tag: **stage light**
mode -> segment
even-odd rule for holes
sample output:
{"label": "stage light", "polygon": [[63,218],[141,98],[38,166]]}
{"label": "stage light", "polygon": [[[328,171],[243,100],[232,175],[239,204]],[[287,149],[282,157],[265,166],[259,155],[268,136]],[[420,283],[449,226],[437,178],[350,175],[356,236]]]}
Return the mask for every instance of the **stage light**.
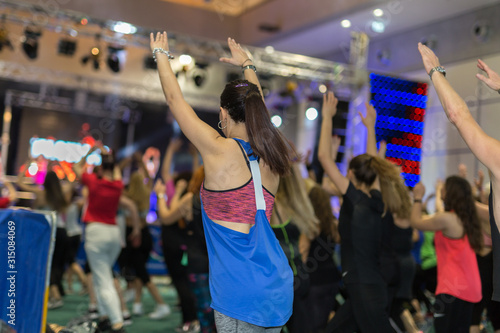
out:
{"label": "stage light", "polygon": [[179,58],[179,60],[180,64],[184,65],[188,65],[192,63],[192,57],[188,55],[184,54],[182,54]]}
{"label": "stage light", "polygon": [[91,50],[90,54],[87,55],[83,57],[82,57],[81,61],[84,66],[87,62],[92,61],[93,68],[96,70],[99,70],[100,68],[100,55],[101,53],[99,48],[97,47],[93,47]]}
{"label": "stage light", "polygon": [[268,54],[270,54],[274,53],[275,50],[273,46],[266,46],[265,48],[265,52]]}
{"label": "stage light", "polygon": [[373,12],[373,14],[375,17],[379,17],[383,16],[384,12],[382,9],[377,8],[377,10],[376,8]]}
{"label": "stage light", "polygon": [[84,19],[83,17],[80,21],[81,25],[87,25],[88,23],[88,19],[84,17]]}
{"label": "stage light", "polygon": [[0,51],[2,51],[4,46],[9,48],[11,51],[14,50],[13,46],[8,36],[8,31],[6,28],[2,27],[1,29],[0,27]]}
{"label": "stage light", "polygon": [[371,30],[376,33],[383,33],[385,30],[385,24],[383,22],[375,20],[376,21],[372,21],[371,26]]}
{"label": "stage light", "polygon": [[107,63],[110,70],[117,74],[120,70],[120,65],[119,52],[123,51],[123,48],[121,47],[112,46],[108,46],[108,52]]}
{"label": "stage light", "polygon": [[200,87],[204,84],[205,80],[206,82],[207,72],[206,68],[208,67],[208,63],[203,63],[197,62],[194,69],[193,70],[192,77],[196,86]]}
{"label": "stage light", "polygon": [[124,22],[118,21],[120,22],[115,22],[111,27],[112,30],[118,33],[127,34],[133,34],[137,32],[137,27],[134,26],[134,25]]}
{"label": "stage light", "polygon": [[350,28],[351,26],[351,21],[346,19],[345,19],[341,21],[341,26],[344,28]]}
{"label": "stage light", "polygon": [[318,89],[319,89],[320,93],[324,94],[325,93],[327,92],[327,86],[323,84],[321,84]]}
{"label": "stage light", "polygon": [[28,170],[28,174],[29,172],[30,176],[35,176],[37,174],[38,170],[38,166],[36,162],[32,162],[29,167]]}
{"label": "stage light", "polygon": [[73,56],[76,50],[76,41],[72,39],[66,38],[64,38],[59,41],[58,48],[58,54],[70,56]]}
{"label": "stage light", "polygon": [[308,120],[315,120],[318,116],[318,112],[316,108],[312,107],[306,110],[306,116]]}
{"label": "stage light", "polygon": [[144,68],[147,69],[151,69],[156,70],[157,68],[157,64],[153,57],[148,54],[148,55],[145,56],[144,61]]}
{"label": "stage light", "polygon": [[21,40],[22,40],[22,47],[25,53],[29,59],[33,60],[37,58],[38,52],[38,40],[41,35],[41,31],[33,28],[27,27],[24,32],[24,35]]}
{"label": "stage light", "polygon": [[279,115],[275,115],[271,117],[271,121],[277,129],[278,128],[282,125],[282,119]]}

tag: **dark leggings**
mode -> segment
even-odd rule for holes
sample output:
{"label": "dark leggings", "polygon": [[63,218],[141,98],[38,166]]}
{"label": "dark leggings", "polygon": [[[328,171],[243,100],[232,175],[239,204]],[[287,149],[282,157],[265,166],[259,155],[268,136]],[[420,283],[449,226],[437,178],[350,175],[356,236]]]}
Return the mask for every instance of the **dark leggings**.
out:
{"label": "dark leggings", "polygon": [[[144,285],[150,282],[150,276],[146,268],[146,264],[149,258],[150,253],[153,247],[152,238],[150,233],[148,227],[144,227],[141,231],[141,245],[138,247],[133,247],[129,240],[127,239],[127,246],[126,250],[127,256],[129,262],[127,264],[135,271],[135,276],[141,280]],[[132,228],[127,227],[127,237],[132,232]]]}
{"label": "dark leggings", "polygon": [[451,332],[456,333],[468,333],[471,325],[472,314],[474,303],[467,302],[447,294],[440,294],[436,296],[434,307],[435,312],[434,315],[434,327],[436,333],[447,333]]}
{"label": "dark leggings", "polygon": [[488,316],[495,330],[500,330],[500,302],[492,301],[493,287],[493,253],[491,252],[484,256],[477,255],[477,261],[481,279],[482,291],[482,299],[479,303],[475,303],[472,316],[472,321],[471,325],[479,325],[481,321],[481,317],[484,309],[487,309]]}
{"label": "dark leggings", "polygon": [[334,317],[328,324],[326,332],[330,333],[337,332],[341,333],[361,331],[363,333],[393,333],[394,331],[390,324],[388,315],[386,311],[387,307],[387,288],[385,284],[352,284],[350,283],[345,285],[348,294],[348,298],[338,311]]}
{"label": "dark leggings", "polygon": [[163,226],[162,231],[162,246],[165,263],[166,265],[173,284],[179,296],[183,320],[184,323],[197,320],[197,314],[195,302],[195,298],[189,286],[186,267],[181,264],[183,253],[180,247],[179,241],[182,237],[181,230],[175,228]]}
{"label": "dark leggings", "polygon": [[66,229],[57,227],[56,232],[56,238],[53,256],[52,261],[50,277],[50,285],[54,285],[57,286],[61,294],[64,295],[64,291],[62,285],[62,281],[64,270],[67,248],[67,236]]}
{"label": "dark leggings", "polygon": [[197,313],[198,319],[200,323],[200,333],[212,333],[216,332],[215,322],[213,309],[210,307],[211,301],[211,297],[209,287],[209,273],[203,274],[188,274],[190,288],[195,296],[197,309]]}

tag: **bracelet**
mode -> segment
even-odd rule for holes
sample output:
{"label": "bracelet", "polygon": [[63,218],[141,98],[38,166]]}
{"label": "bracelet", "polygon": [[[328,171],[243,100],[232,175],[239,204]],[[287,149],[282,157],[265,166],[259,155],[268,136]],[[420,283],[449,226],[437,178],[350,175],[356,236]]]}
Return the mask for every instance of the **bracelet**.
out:
{"label": "bracelet", "polygon": [[246,62],[248,61],[252,61],[253,62],[250,58],[248,58],[243,62],[241,67],[243,68]]}
{"label": "bracelet", "polygon": [[248,66],[244,66],[242,71],[244,74],[245,70],[250,69],[251,69],[255,72],[257,72],[256,67],[253,65],[246,65]]}
{"label": "bracelet", "polygon": [[161,193],[159,194],[157,194],[157,199],[164,199],[165,198],[165,194]]}
{"label": "bracelet", "polygon": [[156,57],[156,53],[160,52],[168,56],[168,60],[170,61],[170,60],[175,58],[170,52],[162,48],[154,48],[152,52],[154,61],[156,62],[157,61]]}
{"label": "bracelet", "polygon": [[413,202],[416,203],[422,203],[422,199],[414,199]]}
{"label": "bracelet", "polygon": [[439,72],[439,73],[443,74],[444,77],[446,77],[446,73],[445,69],[441,66],[437,66],[437,67],[432,68],[429,73],[430,74],[428,74],[432,82],[432,76],[435,71]]}

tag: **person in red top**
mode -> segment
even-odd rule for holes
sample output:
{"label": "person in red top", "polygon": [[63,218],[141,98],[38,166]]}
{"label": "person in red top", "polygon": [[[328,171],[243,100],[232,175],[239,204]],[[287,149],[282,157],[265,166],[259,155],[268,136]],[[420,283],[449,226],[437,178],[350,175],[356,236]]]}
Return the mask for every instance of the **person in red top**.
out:
{"label": "person in red top", "polygon": [[[85,249],[93,276],[93,284],[97,299],[98,309],[101,316],[99,327],[104,330],[111,328],[111,332],[126,332],[123,328],[123,318],[120,305],[119,297],[113,283],[112,267],[117,259],[122,247],[120,230],[116,223],[115,218],[119,204],[125,205],[131,212],[134,222],[134,227],[130,237],[139,240],[141,234],[139,217],[135,205],[128,199],[122,197],[123,185],[119,168],[115,167],[114,157],[101,147],[94,146],[82,160],[73,166],[75,173],[80,179],[81,183],[88,187],[88,205],[83,219],[86,225],[85,232]],[[100,149],[102,156],[102,176],[83,172],[86,159],[95,149]]]}
{"label": "person in red top", "polygon": [[482,297],[480,276],[476,256],[481,251],[483,244],[481,225],[477,212],[470,184],[460,176],[452,176],[447,178],[442,193],[445,211],[421,218],[422,200],[426,188],[420,183],[414,187],[414,204],[411,217],[412,226],[423,231],[435,231],[435,244],[437,259],[437,270],[438,274],[437,283],[434,321],[435,333],[444,333],[448,332],[467,333],[471,324],[474,304],[480,301]]}

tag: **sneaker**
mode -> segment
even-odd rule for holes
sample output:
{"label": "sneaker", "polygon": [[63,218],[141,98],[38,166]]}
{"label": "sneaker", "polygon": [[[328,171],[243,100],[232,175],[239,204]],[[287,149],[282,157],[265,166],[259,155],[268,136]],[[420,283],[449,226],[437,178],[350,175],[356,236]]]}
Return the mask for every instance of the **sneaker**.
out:
{"label": "sneaker", "polygon": [[201,329],[198,321],[193,321],[195,322],[187,322],[182,325],[182,326],[175,328],[175,331],[179,333],[199,333]]}
{"label": "sneaker", "polygon": [[160,304],[156,306],[155,311],[149,314],[149,318],[152,319],[162,319],[166,317],[171,314],[171,312],[170,307],[166,304]]}
{"label": "sneaker", "polygon": [[87,313],[89,317],[91,320],[95,320],[99,318],[99,314],[97,308],[97,306],[93,304],[90,304],[88,308],[88,312]]}
{"label": "sneaker", "polygon": [[132,312],[134,316],[142,316],[143,314],[143,310],[142,303],[134,303]]}
{"label": "sneaker", "polygon": [[62,307],[64,304],[62,299],[51,299],[48,301],[47,308],[47,309],[52,310],[52,309],[56,309]]}
{"label": "sneaker", "polygon": [[124,326],[128,326],[132,324],[132,317],[129,311],[127,310],[122,312],[123,318],[123,324]]}

